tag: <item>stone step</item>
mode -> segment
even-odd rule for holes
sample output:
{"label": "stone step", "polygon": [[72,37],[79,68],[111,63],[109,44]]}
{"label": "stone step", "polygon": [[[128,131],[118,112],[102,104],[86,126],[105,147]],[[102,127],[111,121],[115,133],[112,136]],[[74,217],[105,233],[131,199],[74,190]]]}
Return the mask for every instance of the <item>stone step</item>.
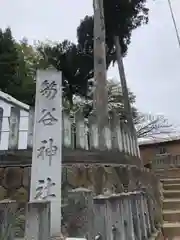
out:
{"label": "stone step", "polygon": [[164,184],[178,184],[179,183],[180,185],[180,178],[161,178],[160,181]]}
{"label": "stone step", "polygon": [[154,233],[152,235],[148,240],[164,240],[162,233],[162,229],[158,230]]}
{"label": "stone step", "polygon": [[164,210],[163,213],[163,220],[169,222],[173,223],[174,222],[180,222],[180,210]]}
{"label": "stone step", "polygon": [[169,169],[161,169],[155,170],[156,177],[157,176],[161,178],[180,178],[180,168],[171,168]]}
{"label": "stone step", "polygon": [[164,239],[172,240],[176,239],[180,239],[180,223],[164,223],[163,226]]}
{"label": "stone step", "polygon": [[164,190],[163,193],[164,198],[180,198],[180,190]]}
{"label": "stone step", "polygon": [[180,198],[176,198],[172,199],[170,198],[166,198],[168,199],[164,199],[163,202],[163,210],[176,210],[180,209]]}
{"label": "stone step", "polygon": [[178,183],[174,183],[172,184],[163,184],[163,189],[166,190],[180,190],[180,184]]}

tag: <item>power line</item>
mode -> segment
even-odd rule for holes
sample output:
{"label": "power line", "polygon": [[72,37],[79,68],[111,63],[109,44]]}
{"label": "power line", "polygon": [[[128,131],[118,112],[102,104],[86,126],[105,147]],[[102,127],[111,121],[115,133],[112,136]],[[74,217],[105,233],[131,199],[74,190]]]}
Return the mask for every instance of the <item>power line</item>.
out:
{"label": "power line", "polygon": [[180,47],[180,37],[177,26],[175,18],[172,7],[171,0],[168,0],[169,7],[170,11],[174,26],[176,34],[176,36],[178,41],[179,49]]}

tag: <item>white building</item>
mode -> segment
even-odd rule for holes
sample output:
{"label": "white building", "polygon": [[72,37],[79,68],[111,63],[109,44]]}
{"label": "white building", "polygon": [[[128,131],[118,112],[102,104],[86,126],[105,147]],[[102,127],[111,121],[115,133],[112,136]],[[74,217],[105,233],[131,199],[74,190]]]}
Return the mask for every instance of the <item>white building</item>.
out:
{"label": "white building", "polygon": [[[29,111],[30,107],[27,105],[17,100],[11,96],[1,91],[0,92],[0,151],[9,149],[9,144],[11,144],[11,140],[9,140],[13,137],[17,137],[18,149],[26,149],[27,147],[27,141],[28,125],[28,121]],[[20,115],[20,121],[16,118]],[[15,132],[10,132],[10,127],[11,125],[11,129]],[[16,129],[15,129],[18,125],[19,127],[20,128]],[[11,138],[10,137],[11,134]]]}

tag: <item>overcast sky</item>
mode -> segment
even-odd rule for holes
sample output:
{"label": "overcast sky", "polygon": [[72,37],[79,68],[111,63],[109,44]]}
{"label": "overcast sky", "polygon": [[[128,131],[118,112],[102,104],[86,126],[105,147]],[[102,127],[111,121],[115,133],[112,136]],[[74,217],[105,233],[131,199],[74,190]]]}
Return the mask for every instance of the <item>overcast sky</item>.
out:
{"label": "overcast sky", "polygon": [[[129,48],[128,55],[125,60],[125,68],[127,76],[128,85],[132,91],[137,95],[137,105],[140,110],[150,113],[161,113],[168,117],[170,121],[175,122],[180,124],[180,112],[179,108],[180,96],[180,52],[168,6],[168,0],[149,0],[150,13],[149,18],[149,24],[134,31],[132,38],[132,42]],[[0,28],[4,28],[10,26],[14,35],[18,40],[25,36],[31,41],[48,39],[61,41],[65,38],[76,42],[76,29],[81,19],[87,14],[92,14],[92,0],[53,0],[49,1],[39,0],[1,0]],[[177,23],[180,31],[180,0],[171,0]],[[108,76],[118,79],[118,75],[117,68],[113,68],[108,72]]]}

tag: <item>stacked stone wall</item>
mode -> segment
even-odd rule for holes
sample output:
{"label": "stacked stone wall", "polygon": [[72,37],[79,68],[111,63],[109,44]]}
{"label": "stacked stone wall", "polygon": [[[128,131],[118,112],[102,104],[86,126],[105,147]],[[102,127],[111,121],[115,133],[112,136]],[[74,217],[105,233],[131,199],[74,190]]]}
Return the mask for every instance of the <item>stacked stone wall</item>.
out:
{"label": "stacked stone wall", "polygon": [[29,197],[30,177],[30,171],[31,171],[30,167],[2,167],[4,168],[0,168],[0,200],[9,199],[16,200],[22,202],[27,202]]}

